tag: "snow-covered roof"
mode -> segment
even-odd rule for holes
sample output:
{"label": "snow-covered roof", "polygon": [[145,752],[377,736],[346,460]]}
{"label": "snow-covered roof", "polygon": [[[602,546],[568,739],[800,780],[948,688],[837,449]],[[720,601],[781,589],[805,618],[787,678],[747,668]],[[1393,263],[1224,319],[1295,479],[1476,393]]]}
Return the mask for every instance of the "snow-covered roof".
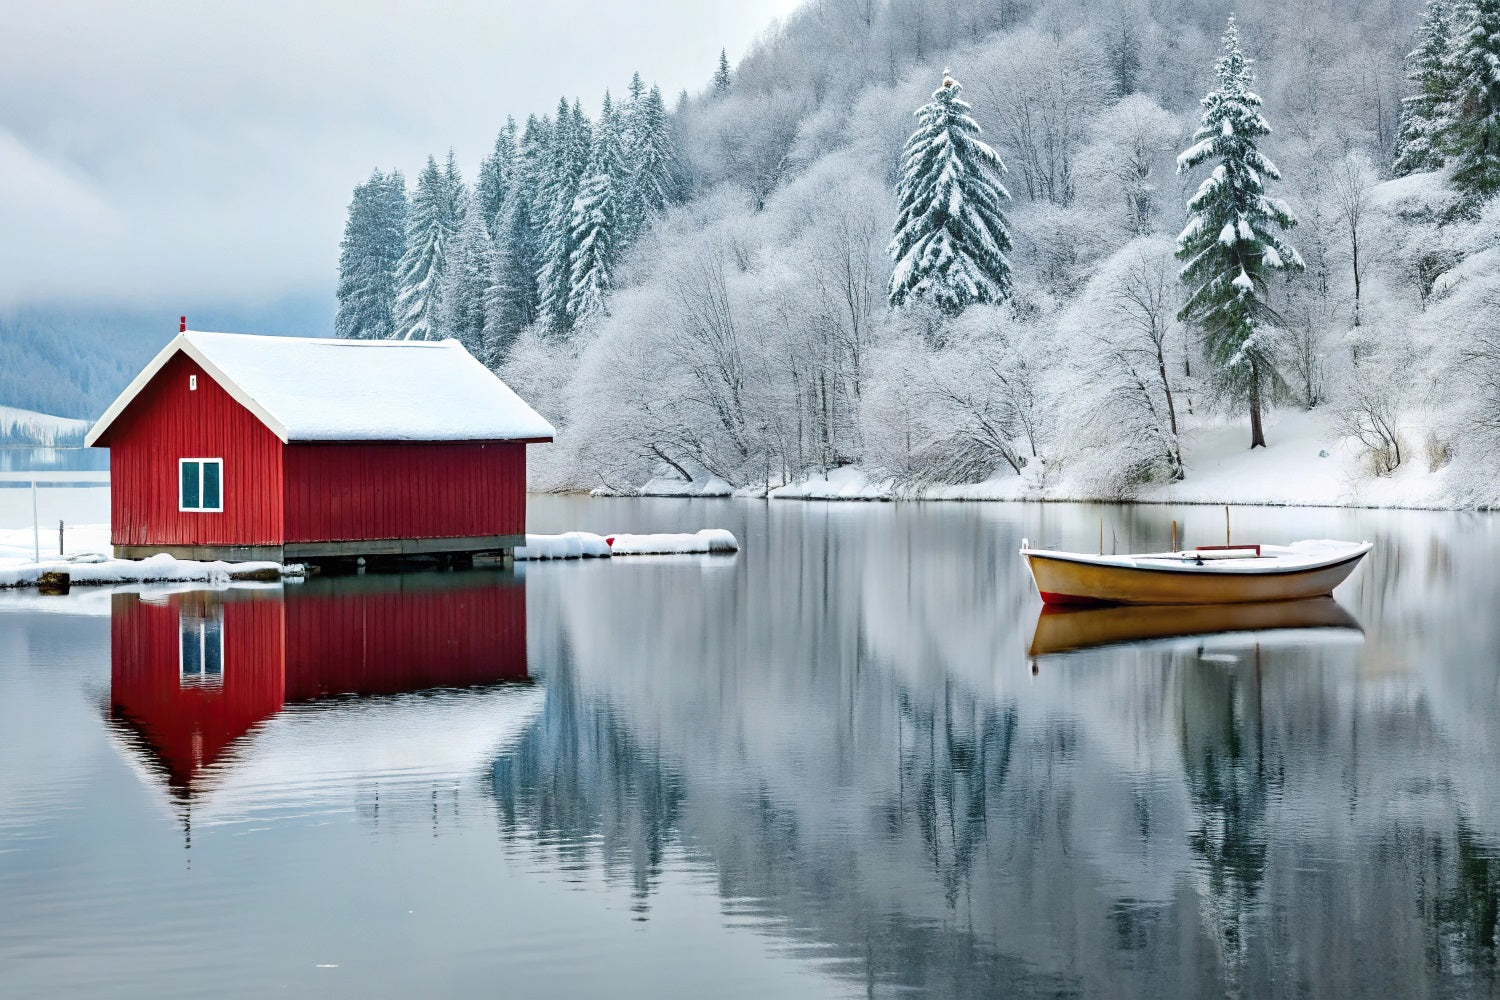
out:
{"label": "snow-covered roof", "polygon": [[456,341],[377,341],[281,337],[186,331],[169,343],[99,418],[85,440],[94,446],[154,376],[179,352],[191,358],[240,404],[251,411],[284,442],[341,441],[401,441],[552,440],[554,428]]}

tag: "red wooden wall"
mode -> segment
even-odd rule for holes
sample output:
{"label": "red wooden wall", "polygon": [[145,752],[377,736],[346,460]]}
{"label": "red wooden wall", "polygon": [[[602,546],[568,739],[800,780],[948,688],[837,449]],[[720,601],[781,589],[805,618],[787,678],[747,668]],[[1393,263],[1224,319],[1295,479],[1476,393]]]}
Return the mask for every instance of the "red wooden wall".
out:
{"label": "red wooden wall", "polygon": [[[283,533],[282,445],[278,438],[186,356],[179,353],[163,367],[120,417],[100,443],[110,447],[113,545],[231,545],[280,544]],[[223,458],[223,512],[179,512],[179,457]],[[197,374],[197,390],[189,390],[189,376]]]}
{"label": "red wooden wall", "polygon": [[284,448],[285,536],[287,542],[375,539],[464,537],[525,534],[525,445],[517,443],[413,443],[290,444]]}

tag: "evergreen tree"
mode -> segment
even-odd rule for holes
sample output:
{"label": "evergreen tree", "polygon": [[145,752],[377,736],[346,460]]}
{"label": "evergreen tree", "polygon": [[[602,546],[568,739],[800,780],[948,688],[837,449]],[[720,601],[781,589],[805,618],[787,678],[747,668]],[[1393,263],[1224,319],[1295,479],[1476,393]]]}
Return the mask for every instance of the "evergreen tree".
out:
{"label": "evergreen tree", "polygon": [[1444,107],[1454,87],[1451,53],[1452,22],[1454,13],[1451,0],[1427,0],[1417,46],[1407,57],[1407,78],[1414,92],[1403,98],[1393,170],[1399,176],[1444,166],[1443,144],[1446,118]]}
{"label": "evergreen tree", "polygon": [[508,117],[505,128],[498,134],[493,151],[482,161],[475,196],[481,208],[481,217],[492,240],[496,237],[506,194],[510,185],[516,152],[517,128],[513,118]]}
{"label": "evergreen tree", "polygon": [[484,222],[482,204],[476,196],[471,202],[462,224],[448,250],[440,297],[442,334],[458,339],[474,357],[483,359],[485,355],[485,333],[486,305],[495,276],[494,246]]}
{"label": "evergreen tree", "polygon": [[550,169],[553,124],[549,118],[530,116],[522,133],[495,241],[495,276],[486,304],[485,338],[488,352],[502,360],[517,335],[538,318],[540,298],[538,279],[543,257],[542,230],[547,215],[546,184]]}
{"label": "evergreen tree", "polygon": [[730,66],[727,56],[727,50],[721,49],[720,59],[712,80],[712,88],[715,96],[721,96],[729,91],[731,83]]}
{"label": "evergreen tree", "polygon": [[920,300],[929,302],[952,316],[972,304],[1004,301],[1011,291],[1010,269],[1006,256],[1011,246],[1001,204],[1010,197],[999,178],[1006,171],[999,155],[980,138],[981,130],[961,96],[962,86],[945,71],[941,86],[932,94],[932,101],[915,111],[920,125],[905,143],[898,186],[899,212],[889,251],[895,263],[889,287],[889,301],[893,307]]}
{"label": "evergreen tree", "polygon": [[605,298],[611,287],[618,244],[619,203],[618,185],[624,174],[618,131],[620,122],[606,93],[591,153],[587,176],[573,204],[571,282],[568,310],[573,322],[578,325],[605,311]]}
{"label": "evergreen tree", "polygon": [[1460,190],[1465,208],[1473,209],[1500,191],[1500,0],[1468,0],[1466,20],[1458,37],[1454,60],[1455,88],[1447,106],[1447,147],[1454,163],[1453,183]]}
{"label": "evergreen tree", "polygon": [[587,170],[590,145],[590,129],[579,104],[570,106],[565,98],[559,103],[557,125],[555,129],[546,197],[547,214],[544,229],[544,244],[538,277],[540,318],[554,331],[565,332],[573,326],[573,317],[569,309],[572,286],[572,259],[576,244],[574,240],[573,207]]}
{"label": "evergreen tree", "polygon": [[661,214],[678,195],[680,185],[677,173],[677,152],[670,119],[666,111],[659,87],[655,85],[648,91],[642,90],[638,75],[632,80],[631,97],[625,112],[625,156],[629,169],[629,177],[624,191],[622,233],[631,240],[649,220]]}
{"label": "evergreen tree", "polygon": [[441,170],[431,155],[418,180],[416,193],[407,216],[405,251],[397,269],[397,297],[392,338],[404,340],[424,340],[438,338],[439,303],[449,245],[462,220],[466,193],[451,150],[446,170]]}
{"label": "evergreen tree", "polygon": [[404,178],[400,171],[385,173],[375,169],[368,181],[355,188],[340,249],[335,332],[339,338],[386,339],[391,337],[397,290],[397,268],[404,251],[408,202]]}
{"label": "evergreen tree", "polygon": [[1180,273],[1190,292],[1178,319],[1195,323],[1202,333],[1208,359],[1225,387],[1249,401],[1252,448],[1265,445],[1260,408],[1269,388],[1278,381],[1271,341],[1277,317],[1266,301],[1267,275],[1275,270],[1302,270],[1301,256],[1276,231],[1292,228],[1297,222],[1283,203],[1264,194],[1264,179],[1280,180],[1279,170],[1256,148],[1256,140],[1272,132],[1260,113],[1261,99],[1248,88],[1253,82],[1252,64],[1241,52],[1237,25],[1231,16],[1222,39],[1223,53],[1215,65],[1219,85],[1202,99],[1203,115],[1192,146],[1178,157],[1179,174],[1214,159],[1218,163],[1188,203],[1189,220],[1178,241],[1177,257],[1187,262]]}

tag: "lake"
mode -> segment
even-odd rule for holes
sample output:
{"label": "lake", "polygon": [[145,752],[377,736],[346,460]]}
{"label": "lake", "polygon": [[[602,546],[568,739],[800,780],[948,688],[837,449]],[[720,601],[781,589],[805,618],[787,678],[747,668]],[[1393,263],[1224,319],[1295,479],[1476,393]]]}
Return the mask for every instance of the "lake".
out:
{"label": "lake", "polygon": [[1019,543],[1078,549],[1114,548],[1166,547],[1174,517],[1189,544],[1223,542],[1223,509],[1001,504],[843,504],[533,498],[532,530],[650,531],[729,527],[743,542],[739,555],[529,564],[507,571],[328,577],[290,585],[0,595],[0,996],[601,996],[640,997],[1493,995],[1500,986],[1500,519],[1479,514],[1235,508],[1234,539],[1369,538],[1377,548],[1331,602],[1256,617],[1079,613],[1044,617],[1017,553]]}

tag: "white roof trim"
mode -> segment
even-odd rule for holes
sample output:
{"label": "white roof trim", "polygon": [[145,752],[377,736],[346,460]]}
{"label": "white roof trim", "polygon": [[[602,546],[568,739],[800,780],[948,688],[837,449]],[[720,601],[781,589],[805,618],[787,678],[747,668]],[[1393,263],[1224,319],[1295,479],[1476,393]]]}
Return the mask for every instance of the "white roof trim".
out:
{"label": "white roof trim", "polygon": [[183,333],[179,333],[136,377],[106,410],[85,437],[85,447],[93,447],[136,397],[178,352],[184,353],[201,367],[222,388],[237,402],[253,414],[284,443],[290,441],[287,428],[215,365]]}

